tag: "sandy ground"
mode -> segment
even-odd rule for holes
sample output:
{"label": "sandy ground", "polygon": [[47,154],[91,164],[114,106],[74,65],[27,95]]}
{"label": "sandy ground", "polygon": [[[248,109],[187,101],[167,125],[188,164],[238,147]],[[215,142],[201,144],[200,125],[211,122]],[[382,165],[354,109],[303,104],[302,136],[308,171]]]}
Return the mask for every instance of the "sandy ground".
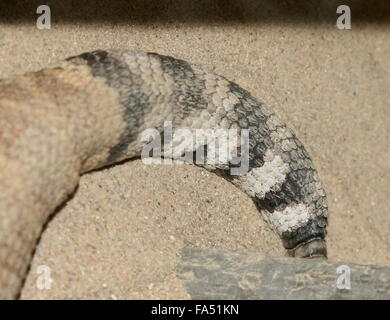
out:
{"label": "sandy ground", "polygon": [[[361,20],[352,23],[352,30],[336,29],[335,1],[329,1],[325,7],[316,7],[315,0],[297,8],[287,1],[279,1],[277,6],[271,1],[226,1],[224,6],[219,0],[209,7],[206,1],[180,3],[169,6],[167,1],[136,1],[126,7],[123,0],[97,6],[86,0],[77,8],[59,1],[51,1],[53,18],[51,30],[38,30],[35,26],[36,1],[19,1],[15,8],[1,3],[0,46],[0,77],[36,70],[67,56],[99,48],[115,48],[138,49],[170,55],[190,61],[235,81],[273,108],[295,131],[311,154],[327,191],[330,213],[328,243],[330,260],[390,266],[390,150],[390,74],[390,24],[378,23],[375,18],[381,11],[371,11],[358,7]],[[83,176],[76,194],[50,221],[41,238],[21,298],[188,298],[181,281],[176,278],[174,268],[179,259],[180,249],[186,246],[242,250],[283,255],[284,251],[278,239],[261,219],[250,199],[226,181],[197,167],[187,166],[148,166],[139,161],[133,161]],[[42,265],[49,266],[54,282],[49,290],[37,290],[38,267]]]}

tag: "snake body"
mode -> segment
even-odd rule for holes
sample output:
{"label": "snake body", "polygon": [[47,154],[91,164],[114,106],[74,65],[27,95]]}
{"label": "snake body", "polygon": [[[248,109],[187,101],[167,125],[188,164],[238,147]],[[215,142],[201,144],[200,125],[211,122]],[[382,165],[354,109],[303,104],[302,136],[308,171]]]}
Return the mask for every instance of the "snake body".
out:
{"label": "snake body", "polygon": [[182,60],[153,53],[113,50],[100,50],[71,57],[51,67],[0,81],[0,297],[13,298],[18,295],[29,265],[36,242],[48,217],[74,190],[82,173],[130,158],[140,156],[146,143],[142,132],[151,128],[162,134],[165,122],[169,120],[174,128],[206,129],[246,129],[249,133],[249,166],[247,172],[240,174],[231,174],[235,165],[230,157],[226,164],[204,165],[206,169],[216,172],[231,181],[252,198],[270,226],[280,237],[284,246],[293,255],[300,257],[326,256],[325,240],[327,219],[326,195],[312,162],[303,145],[276,114],[235,83]]}

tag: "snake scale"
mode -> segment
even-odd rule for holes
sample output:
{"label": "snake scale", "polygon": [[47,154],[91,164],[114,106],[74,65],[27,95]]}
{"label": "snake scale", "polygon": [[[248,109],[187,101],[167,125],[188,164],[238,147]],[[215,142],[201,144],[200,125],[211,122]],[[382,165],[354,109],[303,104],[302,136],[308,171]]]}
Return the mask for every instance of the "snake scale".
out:
{"label": "snake scale", "polygon": [[182,60],[153,53],[119,50],[98,50],[72,57],[40,71],[17,76],[0,81],[0,298],[14,298],[18,296],[29,266],[36,243],[49,216],[76,188],[81,174],[126,159],[139,157],[146,143],[141,136],[145,129],[152,128],[162,133],[165,121],[171,121],[173,128],[208,129],[246,129],[249,133],[249,168],[244,174],[231,174],[234,164],[231,158],[227,164],[203,166],[226,178],[251,197],[269,225],[280,237],[287,252],[296,257],[326,257],[326,243],[327,208],[325,192],[310,158],[303,145],[276,114],[235,83]]}

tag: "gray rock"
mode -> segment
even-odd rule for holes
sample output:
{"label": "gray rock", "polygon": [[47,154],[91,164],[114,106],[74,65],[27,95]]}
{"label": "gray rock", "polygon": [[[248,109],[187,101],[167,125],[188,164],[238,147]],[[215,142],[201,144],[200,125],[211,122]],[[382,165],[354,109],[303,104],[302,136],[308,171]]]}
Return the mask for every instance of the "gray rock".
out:
{"label": "gray rock", "polygon": [[186,288],[192,299],[390,299],[390,267],[385,267],[370,265],[361,265],[323,260],[281,257],[263,254],[224,251],[204,249],[187,248],[182,251],[181,261],[176,269],[180,278],[184,280]]}

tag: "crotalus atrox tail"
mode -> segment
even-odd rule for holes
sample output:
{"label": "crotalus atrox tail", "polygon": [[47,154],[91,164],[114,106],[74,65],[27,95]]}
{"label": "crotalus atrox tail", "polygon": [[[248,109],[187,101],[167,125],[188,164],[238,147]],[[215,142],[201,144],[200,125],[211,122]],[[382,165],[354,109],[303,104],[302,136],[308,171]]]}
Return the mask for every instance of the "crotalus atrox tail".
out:
{"label": "crotalus atrox tail", "polygon": [[[187,128],[190,136],[194,129],[205,129],[201,132],[227,132],[219,129],[235,129],[243,141],[244,131],[248,132],[248,170],[238,173],[236,159],[245,155],[245,148],[238,148],[239,154],[225,153],[225,163],[211,162],[210,143],[186,145],[186,150],[196,156],[204,152],[204,167],[225,177],[249,195],[259,207],[270,227],[278,233],[285,247],[295,256],[306,257],[326,256],[325,236],[326,232],[327,210],[325,193],[310,159],[302,144],[274,113],[236,84],[220,76],[209,73],[184,61],[152,53],[117,51],[95,51],[70,58],[54,67],[0,81],[0,297],[12,298],[18,295],[37,240],[48,217],[75,188],[82,173],[125,159],[139,156],[149,142],[144,135],[146,128],[162,134],[165,123],[171,122],[173,128]],[[173,158],[180,158],[182,154],[171,152]]]}

